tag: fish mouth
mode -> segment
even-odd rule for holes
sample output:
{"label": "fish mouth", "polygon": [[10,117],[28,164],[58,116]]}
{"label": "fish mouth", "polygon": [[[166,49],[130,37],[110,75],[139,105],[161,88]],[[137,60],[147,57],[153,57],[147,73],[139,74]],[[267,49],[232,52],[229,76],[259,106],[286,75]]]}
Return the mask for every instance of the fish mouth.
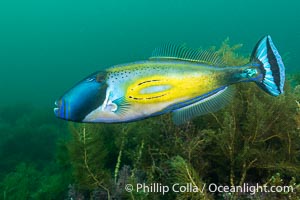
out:
{"label": "fish mouth", "polygon": [[58,101],[55,101],[54,105],[55,103],[55,106],[53,110],[56,117],[60,116],[59,115]]}

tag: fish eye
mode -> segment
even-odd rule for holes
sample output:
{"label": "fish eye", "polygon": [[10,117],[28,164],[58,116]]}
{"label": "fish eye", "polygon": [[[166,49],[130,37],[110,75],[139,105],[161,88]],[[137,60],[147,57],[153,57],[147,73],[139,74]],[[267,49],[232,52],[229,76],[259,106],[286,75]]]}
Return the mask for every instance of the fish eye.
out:
{"label": "fish eye", "polygon": [[106,77],[106,73],[102,72],[99,72],[96,77],[97,82],[103,83],[102,82],[104,81]]}

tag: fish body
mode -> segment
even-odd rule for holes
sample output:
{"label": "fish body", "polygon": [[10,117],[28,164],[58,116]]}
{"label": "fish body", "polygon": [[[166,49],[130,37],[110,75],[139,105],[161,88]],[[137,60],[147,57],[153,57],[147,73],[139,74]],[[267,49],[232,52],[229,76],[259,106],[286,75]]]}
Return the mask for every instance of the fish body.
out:
{"label": "fish body", "polygon": [[266,36],[257,45],[252,53],[252,57],[249,63],[243,66],[237,66],[229,67],[224,65],[222,61],[215,53],[203,52],[173,45],[168,45],[156,49],[149,60],[117,65],[100,72],[96,72],[82,81],[60,98],[56,103],[58,107],[55,111],[56,116],[69,120],[83,122],[100,122],[109,123],[134,121],[171,112],[173,112],[173,119],[176,124],[181,124],[197,116],[216,111],[229,102],[233,94],[232,85],[239,82],[247,82],[254,81],[263,89],[271,95],[276,96],[283,93],[284,75],[284,67],[281,58],[272,42],[270,36]]}
{"label": "fish body", "polygon": [[[107,112],[105,112],[104,106],[100,107],[87,116],[83,121],[92,122],[102,121],[109,122],[119,121],[121,122],[135,120],[166,113],[199,100],[203,95],[215,90],[231,84],[238,80],[233,80],[234,74],[239,74],[241,70],[240,66],[232,68],[227,67],[221,68],[197,63],[193,63],[185,61],[179,61],[160,60],[156,61],[143,61],[116,66],[107,70],[107,78],[106,82],[108,86],[107,89]],[[121,113],[117,110],[122,108],[122,104],[126,104],[125,110]],[[117,109],[112,112],[113,108]]]}

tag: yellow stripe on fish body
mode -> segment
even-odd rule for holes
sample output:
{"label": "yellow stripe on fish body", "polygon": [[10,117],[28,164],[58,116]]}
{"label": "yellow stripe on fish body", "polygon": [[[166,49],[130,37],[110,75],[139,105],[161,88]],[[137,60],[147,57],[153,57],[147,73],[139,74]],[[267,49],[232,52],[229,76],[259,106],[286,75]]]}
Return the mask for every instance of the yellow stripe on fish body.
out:
{"label": "yellow stripe on fish body", "polygon": [[150,103],[154,103],[171,101],[177,99],[184,100],[193,98],[199,96],[208,92],[212,90],[216,87],[217,82],[213,74],[194,73],[196,74],[180,75],[158,75],[140,78],[128,86],[126,93],[126,98],[128,102],[133,102],[146,104]]}

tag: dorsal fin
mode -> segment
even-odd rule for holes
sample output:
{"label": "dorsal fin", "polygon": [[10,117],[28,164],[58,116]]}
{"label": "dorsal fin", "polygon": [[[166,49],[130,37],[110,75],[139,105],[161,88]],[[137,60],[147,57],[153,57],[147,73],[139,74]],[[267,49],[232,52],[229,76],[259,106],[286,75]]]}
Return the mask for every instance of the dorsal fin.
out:
{"label": "dorsal fin", "polygon": [[175,59],[176,60],[181,60],[194,62],[205,63],[203,64],[214,65],[222,66],[224,65],[224,61],[223,60],[217,53],[212,51],[213,50],[197,50],[188,48],[182,45],[177,45],[168,43],[154,49],[153,53],[152,51],[152,56],[148,59],[153,60],[158,59],[171,60]]}

